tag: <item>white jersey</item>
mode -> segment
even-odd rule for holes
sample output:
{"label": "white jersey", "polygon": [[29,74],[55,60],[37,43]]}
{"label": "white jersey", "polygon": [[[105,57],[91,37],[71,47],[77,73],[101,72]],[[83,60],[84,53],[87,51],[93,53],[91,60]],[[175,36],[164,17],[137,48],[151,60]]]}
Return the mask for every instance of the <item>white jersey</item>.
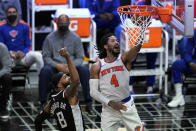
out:
{"label": "white jersey", "polygon": [[100,65],[101,65],[100,69],[99,78],[100,79],[99,82],[100,91],[104,96],[110,100],[116,101],[120,101],[128,97],[129,95],[129,77],[130,73],[129,72],[122,61],[121,56],[120,54],[117,59],[115,61],[108,63],[103,59],[100,60]]}

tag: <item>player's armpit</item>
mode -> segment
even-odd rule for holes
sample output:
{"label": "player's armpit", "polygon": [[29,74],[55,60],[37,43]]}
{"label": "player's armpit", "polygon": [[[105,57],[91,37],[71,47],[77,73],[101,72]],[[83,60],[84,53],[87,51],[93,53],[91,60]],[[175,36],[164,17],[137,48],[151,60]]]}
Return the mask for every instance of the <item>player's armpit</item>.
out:
{"label": "player's armpit", "polygon": [[101,63],[97,62],[95,63],[91,66],[90,73],[90,78],[93,79],[98,79],[99,78],[100,64]]}
{"label": "player's armpit", "polygon": [[78,97],[74,96],[75,97],[70,97],[69,100],[69,104],[73,106],[78,104]]}

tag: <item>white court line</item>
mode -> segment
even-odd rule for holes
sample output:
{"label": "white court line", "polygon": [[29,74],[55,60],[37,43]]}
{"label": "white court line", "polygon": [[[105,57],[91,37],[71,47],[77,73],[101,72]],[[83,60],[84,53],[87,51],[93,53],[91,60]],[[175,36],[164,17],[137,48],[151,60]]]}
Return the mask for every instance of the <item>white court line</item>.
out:
{"label": "white court line", "polygon": [[[49,128],[53,130],[51,131],[55,131],[57,129],[47,120],[44,121],[46,125],[48,125]],[[35,111],[39,113],[37,109],[32,102],[27,102],[30,107]]]}
{"label": "white court line", "polygon": [[11,105],[12,112],[13,111],[24,124],[30,131],[33,131],[30,127],[24,120],[16,111]]}

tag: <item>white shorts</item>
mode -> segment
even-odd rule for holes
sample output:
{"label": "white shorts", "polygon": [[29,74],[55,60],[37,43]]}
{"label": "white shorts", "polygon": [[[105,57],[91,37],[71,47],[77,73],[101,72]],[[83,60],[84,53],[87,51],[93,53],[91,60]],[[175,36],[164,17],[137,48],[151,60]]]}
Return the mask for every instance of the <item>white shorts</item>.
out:
{"label": "white shorts", "polygon": [[142,131],[143,129],[143,125],[137,112],[134,102],[132,97],[131,100],[130,100],[124,104],[127,108],[127,110],[125,111],[122,110],[121,113],[109,107],[103,107],[101,117],[101,125],[102,131],[117,131],[119,127],[121,122],[122,122],[127,130],[128,131]]}
{"label": "white shorts", "polygon": [[73,115],[76,128],[76,131],[84,131],[83,124],[82,116],[81,111],[79,105],[74,105],[76,106],[71,106]]}
{"label": "white shorts", "polygon": [[14,63],[13,67],[14,66],[18,64],[20,64],[26,66],[30,66],[34,64],[36,64],[36,67],[38,74],[44,65],[43,58],[42,59],[42,54],[40,52],[36,51],[31,51],[29,52],[21,59],[12,60],[14,61],[13,65]]}

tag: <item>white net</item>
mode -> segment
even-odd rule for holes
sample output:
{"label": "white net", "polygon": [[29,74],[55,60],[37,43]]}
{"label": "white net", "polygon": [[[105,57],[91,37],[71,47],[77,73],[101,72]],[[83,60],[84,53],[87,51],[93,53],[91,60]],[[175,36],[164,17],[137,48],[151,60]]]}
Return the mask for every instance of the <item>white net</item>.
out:
{"label": "white net", "polygon": [[[118,12],[120,16],[121,22],[122,20],[123,27],[128,36],[129,44],[130,42],[130,47],[132,47],[136,44],[142,44],[144,42],[145,38],[145,34],[146,28],[150,25],[152,17],[152,15],[141,14],[144,13],[145,11],[145,13],[152,10],[153,8],[148,9],[150,8],[147,6],[144,7],[146,8],[139,8],[139,6],[134,6],[134,9],[131,5],[130,7],[128,6],[129,7],[119,9],[122,11],[119,11]],[[126,12],[135,12],[133,13],[126,13]]]}

